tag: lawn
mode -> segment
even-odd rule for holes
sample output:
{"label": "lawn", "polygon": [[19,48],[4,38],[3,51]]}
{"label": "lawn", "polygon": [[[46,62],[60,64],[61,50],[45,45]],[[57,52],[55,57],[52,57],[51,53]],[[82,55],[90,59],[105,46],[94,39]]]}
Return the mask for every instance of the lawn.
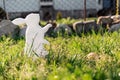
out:
{"label": "lawn", "polygon": [[[8,37],[4,37],[0,38],[0,80],[120,80],[120,34],[115,32],[115,33],[110,34],[106,33],[103,35],[99,34],[95,34],[84,36],[80,37],[76,36],[67,37],[69,36],[63,37],[52,38],[46,37],[46,39],[50,42],[50,46],[46,45],[45,44],[45,48],[49,51],[49,55],[44,58],[33,59],[32,57],[27,57],[27,56],[23,54],[24,46],[25,41],[24,38],[20,38],[16,40],[11,39]],[[91,52],[98,54],[98,58],[88,58],[87,55]]]}

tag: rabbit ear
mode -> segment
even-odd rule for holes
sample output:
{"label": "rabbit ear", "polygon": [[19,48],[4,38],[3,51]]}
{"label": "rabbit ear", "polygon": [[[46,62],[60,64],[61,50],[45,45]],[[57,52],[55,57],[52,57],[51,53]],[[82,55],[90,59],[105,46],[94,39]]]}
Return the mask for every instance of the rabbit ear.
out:
{"label": "rabbit ear", "polygon": [[13,20],[12,23],[16,25],[21,25],[26,23],[24,18],[17,18]]}

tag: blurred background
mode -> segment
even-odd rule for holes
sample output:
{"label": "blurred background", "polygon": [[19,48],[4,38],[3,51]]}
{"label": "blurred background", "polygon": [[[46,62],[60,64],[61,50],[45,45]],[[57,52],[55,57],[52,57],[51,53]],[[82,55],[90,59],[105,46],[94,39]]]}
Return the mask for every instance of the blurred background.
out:
{"label": "blurred background", "polygon": [[5,18],[9,19],[13,19],[17,17],[24,17],[28,14],[32,12],[39,13],[40,13],[40,18],[43,20],[54,20],[60,18],[66,18],[68,17],[76,19],[90,17],[94,17],[110,15],[114,15],[116,12],[116,4],[117,6],[116,1],[118,0],[0,0],[0,17],[1,19]]}

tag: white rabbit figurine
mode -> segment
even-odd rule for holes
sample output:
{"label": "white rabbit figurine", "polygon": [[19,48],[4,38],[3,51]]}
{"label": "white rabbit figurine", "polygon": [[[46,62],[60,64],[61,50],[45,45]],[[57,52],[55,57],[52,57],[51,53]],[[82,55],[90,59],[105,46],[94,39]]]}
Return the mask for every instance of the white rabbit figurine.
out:
{"label": "white rabbit figurine", "polygon": [[52,28],[52,24],[48,24],[44,27],[42,28],[39,24],[40,18],[39,14],[32,13],[28,15],[27,15],[25,19],[23,18],[18,18],[13,20],[12,22],[17,25],[19,25],[25,23],[26,23],[27,27],[25,36],[26,40],[25,45],[25,53],[29,55],[27,56],[31,56],[35,54],[35,55],[40,57],[44,57],[49,53],[44,49],[44,45],[42,44],[49,44],[49,43],[45,38],[44,40],[44,36],[47,31],[51,26]]}

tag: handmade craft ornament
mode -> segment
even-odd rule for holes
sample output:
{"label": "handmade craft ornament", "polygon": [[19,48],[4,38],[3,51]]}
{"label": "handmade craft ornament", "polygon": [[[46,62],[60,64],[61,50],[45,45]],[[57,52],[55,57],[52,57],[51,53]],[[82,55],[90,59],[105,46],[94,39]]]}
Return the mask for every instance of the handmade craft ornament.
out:
{"label": "handmade craft ornament", "polygon": [[39,57],[45,57],[48,53],[44,48],[44,44],[49,44],[49,43],[45,38],[44,40],[44,36],[47,31],[51,26],[52,28],[52,24],[48,24],[44,27],[41,27],[39,24],[40,18],[39,14],[32,13],[28,15],[27,15],[25,19],[23,18],[17,18],[12,21],[13,23],[17,25],[26,24],[27,26],[25,37],[26,41],[25,42],[25,51],[24,52],[29,56],[34,56],[35,55]]}

